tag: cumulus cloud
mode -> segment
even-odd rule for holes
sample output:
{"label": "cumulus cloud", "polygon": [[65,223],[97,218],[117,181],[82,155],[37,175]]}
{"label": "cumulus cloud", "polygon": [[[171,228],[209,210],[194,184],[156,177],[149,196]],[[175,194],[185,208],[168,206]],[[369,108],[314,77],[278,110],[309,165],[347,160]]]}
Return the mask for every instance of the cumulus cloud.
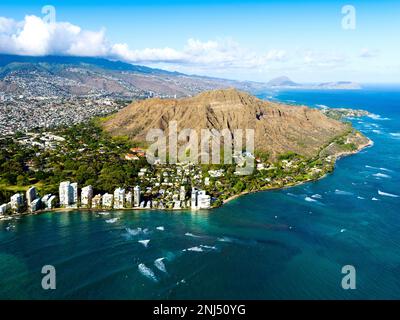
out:
{"label": "cumulus cloud", "polygon": [[2,53],[37,56],[48,55],[64,55],[114,58],[132,63],[140,63],[154,65],[162,65],[193,67],[206,69],[223,68],[264,68],[270,63],[283,61],[288,57],[284,50],[271,49],[270,51],[259,54],[242,47],[232,39],[224,39],[203,41],[196,39],[189,39],[181,49],[176,49],[168,47],[162,48],[147,48],[139,50],[130,48],[126,43],[111,44],[106,38],[105,29],[95,31],[85,30],[68,22],[59,22],[49,23],[34,15],[27,15],[22,22],[0,16],[0,52]]}
{"label": "cumulus cloud", "polygon": [[4,53],[26,55],[37,56],[54,54],[71,55],[96,56],[102,56],[107,54],[109,50],[107,42],[105,38],[105,31],[101,30],[96,32],[83,30],[80,27],[67,22],[51,23],[47,23],[37,16],[31,15],[27,15],[21,23],[10,19],[0,17],[0,52]]}
{"label": "cumulus cloud", "polygon": [[[180,48],[165,47],[161,48],[149,48],[139,49],[131,48],[125,43],[112,43],[107,40],[105,28],[95,31],[87,30],[68,22],[47,22],[39,17],[32,15],[28,15],[21,21],[0,17],[0,53],[38,56],[49,55],[61,55],[101,57],[116,59],[131,63],[141,64],[186,72],[223,73],[237,70],[262,73],[283,68],[330,68],[346,63],[346,57],[338,54],[310,51],[295,52],[289,53],[285,50],[273,48],[264,52],[256,52],[242,46],[231,38],[227,38],[202,41],[198,39],[190,39]],[[373,51],[365,49],[361,52],[363,57],[372,56]]]}
{"label": "cumulus cloud", "polygon": [[270,61],[283,61],[286,57],[286,52],[282,50],[271,50],[263,55],[259,55],[242,47],[236,42],[231,39],[211,40],[203,42],[197,39],[189,39],[182,49],[178,50],[167,47],[165,48],[148,48],[141,50],[130,50],[127,44],[115,44],[112,48],[111,53],[116,57],[123,60],[138,63],[168,63],[186,65],[190,65],[207,68],[223,67],[228,68],[254,68],[266,66]]}

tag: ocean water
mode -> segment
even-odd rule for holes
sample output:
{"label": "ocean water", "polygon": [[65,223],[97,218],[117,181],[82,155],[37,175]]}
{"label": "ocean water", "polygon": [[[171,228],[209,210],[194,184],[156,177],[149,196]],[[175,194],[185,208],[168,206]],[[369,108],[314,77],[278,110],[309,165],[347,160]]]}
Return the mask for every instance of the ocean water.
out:
{"label": "ocean water", "polygon": [[[270,92],[260,96],[295,103],[366,109],[380,116],[352,120],[354,125],[374,141],[374,145],[358,154],[339,160],[334,173],[319,181],[283,190],[257,193],[241,197],[218,209],[205,212],[113,211],[106,215],[85,212],[51,213],[25,217],[18,220],[0,222],[0,298],[29,299],[321,299],[400,299],[400,87],[369,87],[360,91],[300,91]],[[57,290],[44,291],[41,287],[41,270],[44,265],[53,265],[56,269]],[[342,276],[341,270],[344,265],[353,265],[356,270],[356,290],[344,290],[341,286]]]}

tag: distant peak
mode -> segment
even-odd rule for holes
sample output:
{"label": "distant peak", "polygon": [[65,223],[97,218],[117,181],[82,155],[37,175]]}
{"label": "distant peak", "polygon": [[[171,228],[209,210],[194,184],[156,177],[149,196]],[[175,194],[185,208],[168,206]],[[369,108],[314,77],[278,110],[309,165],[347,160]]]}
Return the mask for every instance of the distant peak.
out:
{"label": "distant peak", "polygon": [[281,76],[273,79],[268,82],[268,85],[271,86],[297,86],[298,84],[292,81],[289,77],[285,76]]}

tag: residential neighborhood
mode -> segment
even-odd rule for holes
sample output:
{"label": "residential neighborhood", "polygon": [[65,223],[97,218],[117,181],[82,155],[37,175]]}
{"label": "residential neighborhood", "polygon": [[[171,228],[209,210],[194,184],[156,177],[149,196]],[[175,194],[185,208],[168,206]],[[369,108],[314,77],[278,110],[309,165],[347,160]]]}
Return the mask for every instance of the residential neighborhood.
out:
{"label": "residential neighborhood", "polygon": [[138,175],[143,183],[148,187],[143,188],[139,185],[128,188],[117,187],[112,193],[94,194],[94,189],[90,184],[79,189],[77,182],[64,181],[60,183],[58,194],[46,194],[41,196],[36,187],[30,187],[25,194],[17,193],[11,197],[9,202],[0,206],[0,217],[8,214],[41,212],[56,208],[75,209],[80,208],[85,209],[102,210],[113,209],[117,210],[124,209],[162,209],[177,210],[186,209],[191,210],[208,209],[212,208],[212,198],[206,191],[191,185],[202,185],[202,173],[199,168],[190,164],[177,164],[175,168],[162,166],[152,171],[147,168],[142,168]]}

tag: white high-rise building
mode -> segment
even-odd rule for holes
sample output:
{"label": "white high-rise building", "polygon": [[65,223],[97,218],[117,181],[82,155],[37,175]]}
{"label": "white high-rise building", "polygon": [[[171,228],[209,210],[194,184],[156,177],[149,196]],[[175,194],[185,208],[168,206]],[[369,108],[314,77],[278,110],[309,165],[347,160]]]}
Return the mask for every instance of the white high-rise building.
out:
{"label": "white high-rise building", "polygon": [[211,206],[211,199],[210,195],[207,195],[206,192],[207,191],[201,190],[198,193],[198,208],[201,209],[209,209]]}
{"label": "white high-rise building", "polygon": [[140,205],[141,196],[140,195],[140,188],[139,186],[135,186],[134,189],[134,207],[139,207]]}
{"label": "white high-rise building", "polygon": [[93,187],[90,185],[89,185],[82,188],[81,193],[81,206],[85,208],[91,208],[92,204],[93,192]]}
{"label": "white high-rise building", "polygon": [[70,204],[70,182],[68,181],[64,181],[66,182],[61,182],[59,186],[59,197],[60,205],[63,206],[69,206]]}
{"label": "white high-rise building", "polygon": [[198,209],[198,190],[196,188],[192,188],[191,197],[191,209]]}
{"label": "white high-rise building", "polygon": [[40,198],[36,198],[36,199],[32,201],[29,207],[29,211],[32,212],[39,211],[37,210],[41,209],[41,200]]}
{"label": "white high-rise building", "polygon": [[46,207],[47,209],[51,209],[55,207],[56,203],[56,197],[57,196],[54,195],[50,196],[50,197],[46,203]]}
{"label": "white high-rise building", "polygon": [[122,209],[124,208],[125,196],[125,189],[121,188],[116,188],[114,192],[114,209]]}
{"label": "white high-rise building", "polygon": [[0,205],[0,215],[5,215],[10,209],[11,211],[11,207],[10,203],[8,203]]}
{"label": "white high-rise building", "polygon": [[211,199],[210,195],[207,195],[205,190],[197,190],[196,188],[192,188],[191,199],[191,209],[209,209],[211,206]]}
{"label": "white high-rise building", "polygon": [[35,187],[30,187],[26,192],[26,196],[27,206],[30,207],[32,202],[38,197],[37,195],[37,191]]}
{"label": "white high-rise building", "polygon": [[20,210],[23,206],[23,198],[22,194],[18,193],[16,194],[15,194],[10,198],[10,202],[11,210],[18,212],[20,211]]}
{"label": "white high-rise building", "polygon": [[60,205],[66,207],[72,207],[77,206],[78,194],[78,187],[77,183],[70,183],[69,181],[65,181],[60,183],[59,190]]}
{"label": "white high-rise building", "polygon": [[47,203],[47,202],[51,196],[51,194],[48,194],[44,195],[41,199],[42,202],[45,206]]}
{"label": "white high-rise building", "polygon": [[113,196],[114,195],[110,194],[107,193],[102,196],[102,207],[104,208],[111,209],[113,206]]}

